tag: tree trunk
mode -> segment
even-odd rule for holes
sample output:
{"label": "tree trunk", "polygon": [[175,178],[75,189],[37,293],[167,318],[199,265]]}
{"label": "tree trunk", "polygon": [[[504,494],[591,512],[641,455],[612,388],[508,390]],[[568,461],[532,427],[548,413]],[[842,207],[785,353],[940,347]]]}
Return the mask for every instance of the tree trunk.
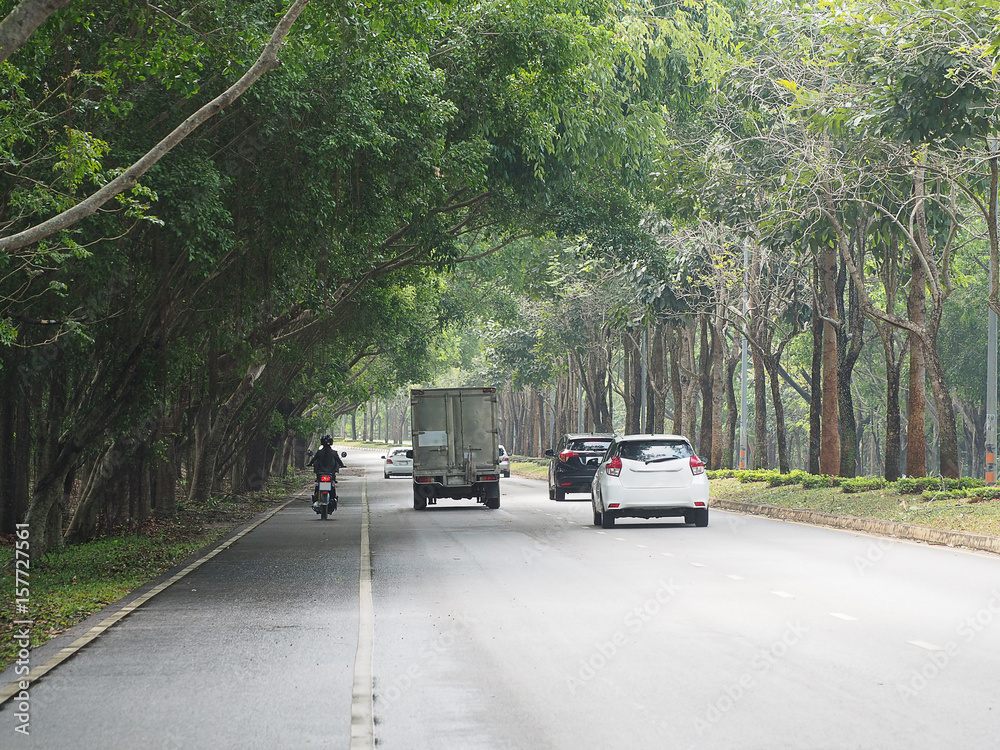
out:
{"label": "tree trunk", "polygon": [[229,437],[228,429],[236,413],[249,396],[254,382],[260,371],[255,368],[250,368],[232,395],[219,409],[208,433],[199,449],[188,497],[189,502],[197,505],[206,503],[210,498],[215,480],[216,464],[220,450],[225,440]]}
{"label": "tree trunk", "polygon": [[931,385],[938,417],[939,437],[939,471],[942,477],[958,479],[961,475],[961,464],[959,455],[955,413],[951,395],[947,387],[944,369],[936,345],[936,337],[928,337],[924,352],[927,375]]}
{"label": "tree trunk", "polygon": [[676,324],[670,323],[667,327],[667,347],[670,360],[670,383],[673,399],[674,414],[672,432],[676,434],[683,434],[684,406],[683,388],[681,376],[682,358],[680,330]]}
{"label": "tree trunk", "polygon": [[30,476],[29,472],[31,432],[30,411],[24,391],[20,384],[20,374],[15,365],[17,357],[5,356],[4,367],[0,371],[0,382],[5,397],[0,400],[0,474],[5,478],[0,483],[0,534],[13,534],[16,530],[16,524],[22,522],[28,507],[30,492]]}
{"label": "tree trunk", "polygon": [[624,388],[625,400],[625,434],[637,434],[641,432],[640,413],[643,394],[641,348],[637,341],[638,332],[625,332],[622,337],[623,348],[625,353],[625,366],[624,370],[625,378]]}
{"label": "tree trunk", "polygon": [[[842,321],[844,326],[838,339],[838,405],[840,432],[840,475],[846,477],[857,477],[859,460],[859,440],[852,393],[853,372],[864,345],[864,318],[861,312],[861,302],[855,285],[846,268],[842,268],[838,278],[837,291],[838,319]],[[852,254],[856,263],[864,261],[863,247],[856,254]],[[844,306],[844,288],[848,289],[849,307]]]}
{"label": "tree trunk", "polygon": [[[909,395],[907,405],[907,423],[906,474],[911,477],[922,477],[926,475],[926,370],[924,362],[924,349],[918,336],[911,332],[908,337],[910,363],[909,364]],[[923,329],[926,325],[926,302],[925,295],[926,275],[923,267],[918,258],[914,257],[911,260],[911,275],[907,306],[909,320]]]}
{"label": "tree trunk", "polygon": [[725,342],[725,335],[720,325],[714,325],[712,331],[712,340],[711,344],[712,356],[712,396],[711,407],[712,421],[711,452],[708,466],[712,469],[720,469],[723,465],[723,458],[726,447],[723,432],[723,413],[725,394],[726,361],[724,348]]}
{"label": "tree trunk", "polygon": [[771,394],[775,417],[775,435],[777,458],[779,472],[783,474],[790,473],[790,464],[787,441],[787,436],[783,406],[780,390],[780,371],[778,366],[780,362],[776,359],[767,363],[767,367],[770,380]]}
{"label": "tree trunk", "polygon": [[712,368],[714,361],[713,353],[709,333],[709,322],[707,316],[701,316],[700,327],[700,346],[699,383],[701,395],[701,427],[699,436],[698,453],[706,462],[711,463],[713,430],[713,406],[714,402],[713,393],[713,373]]}
{"label": "tree trunk", "polygon": [[823,353],[823,334],[824,324],[818,309],[814,309],[812,317],[812,332],[813,336],[812,359],[810,378],[809,426],[807,470],[810,474],[821,474],[820,467],[822,412],[822,375]]}
{"label": "tree trunk", "polygon": [[755,346],[750,346],[752,362],[754,386],[754,434],[753,469],[768,469],[767,447],[768,441],[766,396],[766,376],[764,362],[759,349]]}
{"label": "tree trunk", "polygon": [[721,463],[719,468],[728,469],[734,468],[737,425],[739,418],[739,413],[734,384],[735,372],[742,359],[738,342],[734,341],[732,354],[726,361],[725,395],[727,406],[728,415]]}
{"label": "tree trunk", "polygon": [[823,321],[822,411],[820,465],[820,472],[825,475],[838,475],[840,471],[839,400],[838,376],[837,327],[830,321],[835,321],[838,307],[836,300],[837,260],[837,247],[831,246],[823,250],[820,259],[820,279],[822,287],[824,313],[827,319]]}

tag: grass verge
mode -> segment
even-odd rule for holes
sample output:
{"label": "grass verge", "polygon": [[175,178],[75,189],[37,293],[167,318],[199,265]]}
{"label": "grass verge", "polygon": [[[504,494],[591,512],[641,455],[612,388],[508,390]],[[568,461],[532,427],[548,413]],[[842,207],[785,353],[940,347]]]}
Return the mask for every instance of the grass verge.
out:
{"label": "grass verge", "polygon": [[0,548],[0,646],[0,671],[16,660],[18,647],[13,638],[16,631],[14,620],[31,619],[31,647],[38,646],[170,569],[195,552],[217,541],[262,511],[273,506],[309,481],[308,475],[297,474],[275,483],[260,493],[213,498],[211,502],[199,507],[181,506],[173,519],[151,519],[134,533],[99,538],[87,543],[52,551],[33,563],[30,572],[29,613],[15,615],[14,606],[13,537],[3,539]]}
{"label": "grass verge", "polygon": [[549,460],[547,458],[544,463],[538,463],[529,460],[525,460],[520,457],[513,457],[511,463],[511,474],[538,479],[547,479],[548,473]]}
{"label": "grass verge", "polygon": [[937,529],[1000,536],[1000,501],[972,502],[964,498],[925,501],[920,495],[900,495],[898,491],[888,488],[856,493],[846,493],[839,487],[806,488],[800,485],[769,486],[766,482],[741,483],[735,478],[719,478],[711,480],[711,497],[743,502],[756,503],[906,523]]}

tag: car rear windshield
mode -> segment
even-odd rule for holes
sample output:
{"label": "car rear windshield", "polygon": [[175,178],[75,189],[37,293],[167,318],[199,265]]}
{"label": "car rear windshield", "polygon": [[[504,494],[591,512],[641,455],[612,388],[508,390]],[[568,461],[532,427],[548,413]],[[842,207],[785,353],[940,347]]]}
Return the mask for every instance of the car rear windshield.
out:
{"label": "car rear windshield", "polygon": [[568,449],[575,451],[602,453],[606,451],[612,441],[609,439],[600,440],[590,439],[577,439],[569,441]]}
{"label": "car rear windshield", "polygon": [[630,441],[619,443],[618,454],[622,459],[626,459],[647,462],[654,459],[662,459],[685,458],[694,455],[692,448],[687,442],[683,441],[654,440],[649,441]]}
{"label": "car rear windshield", "polygon": [[404,448],[396,448],[391,451],[390,455],[395,456],[400,455],[405,456],[408,449]]}

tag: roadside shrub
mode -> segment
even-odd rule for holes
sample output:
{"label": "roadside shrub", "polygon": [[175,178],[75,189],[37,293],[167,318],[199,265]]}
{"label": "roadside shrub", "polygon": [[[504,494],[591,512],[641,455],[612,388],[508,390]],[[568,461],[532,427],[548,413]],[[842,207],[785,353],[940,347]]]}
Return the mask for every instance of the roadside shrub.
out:
{"label": "roadside shrub", "polygon": [[737,473],[737,477],[741,483],[762,482],[766,482],[770,483],[771,477],[780,476],[778,472],[774,470],[745,470]]}
{"label": "roadside shrub", "polygon": [[926,501],[956,499],[968,499],[973,502],[984,501],[993,501],[1000,500],[1000,487],[992,487],[979,486],[966,489],[952,489],[943,491],[939,490],[930,490],[922,492],[922,500]]}
{"label": "roadside shrub", "polygon": [[719,470],[710,470],[705,473],[710,480],[732,478],[737,476],[738,472],[737,470],[729,469],[723,469]]}
{"label": "roadside shrub", "polygon": [[944,500],[951,500],[962,499],[970,496],[968,490],[955,489],[957,490],[926,490],[921,495],[921,499],[926,502]]}
{"label": "roadside shrub", "polygon": [[887,484],[883,478],[879,477],[856,477],[854,478],[845,478],[841,483],[841,491],[845,493],[857,493],[871,491],[884,488]]}
{"label": "roadside shrub", "polygon": [[799,470],[795,470],[785,474],[778,473],[768,479],[769,485],[773,487],[799,484],[805,476],[809,476],[809,473]]}
{"label": "roadside shrub", "polygon": [[928,477],[909,477],[900,479],[894,484],[899,494],[915,494],[927,492],[943,492],[981,488],[984,484],[983,479],[972,477],[964,477],[957,479],[949,479],[938,476]]}
{"label": "roadside shrub", "polygon": [[801,479],[801,483],[803,487],[808,489],[840,486],[844,478],[825,475],[814,475],[805,473]]}
{"label": "roadside shrub", "polygon": [[932,477],[907,477],[897,480],[895,486],[899,494],[919,494],[925,491],[942,491],[942,484],[940,478]]}

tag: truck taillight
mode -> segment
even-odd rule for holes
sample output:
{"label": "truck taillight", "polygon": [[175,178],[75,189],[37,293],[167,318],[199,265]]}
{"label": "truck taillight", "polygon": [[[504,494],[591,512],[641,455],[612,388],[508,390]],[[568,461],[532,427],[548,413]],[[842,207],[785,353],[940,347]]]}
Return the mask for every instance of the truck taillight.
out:
{"label": "truck taillight", "polygon": [[704,474],[706,470],[704,462],[696,455],[692,455],[690,459],[691,470],[693,475],[697,475]]}
{"label": "truck taillight", "polygon": [[606,473],[610,476],[620,477],[623,464],[619,456],[614,456],[606,465]]}
{"label": "truck taillight", "polygon": [[578,452],[570,450],[565,450],[559,453],[559,460],[564,463],[568,462],[569,459],[573,457],[579,457],[580,455]]}

